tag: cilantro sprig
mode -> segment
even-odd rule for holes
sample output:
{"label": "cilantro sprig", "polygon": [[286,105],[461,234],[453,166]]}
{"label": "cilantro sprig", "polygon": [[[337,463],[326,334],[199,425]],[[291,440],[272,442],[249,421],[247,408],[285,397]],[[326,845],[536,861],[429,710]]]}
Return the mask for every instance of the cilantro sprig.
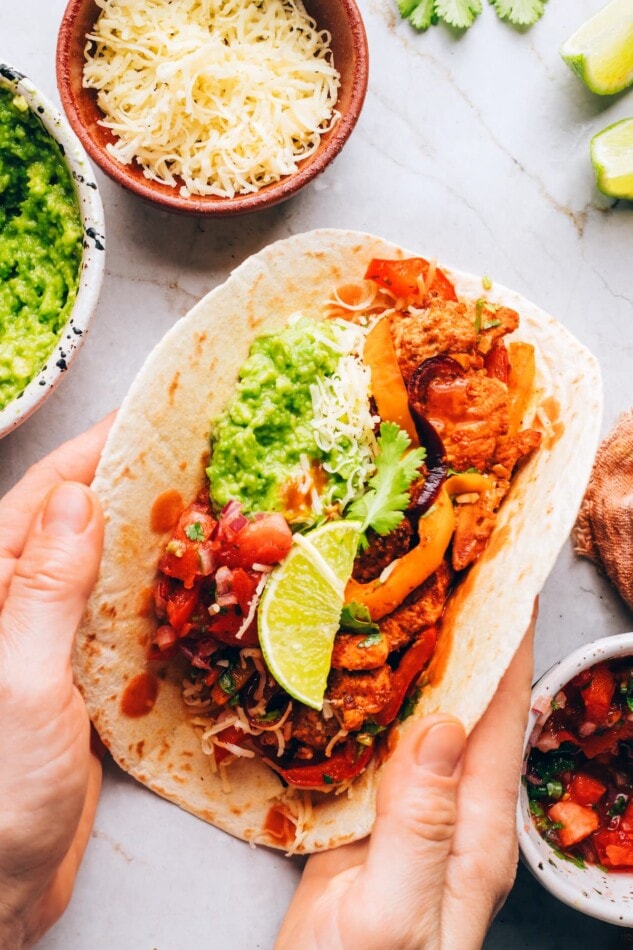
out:
{"label": "cilantro sprig", "polygon": [[376,460],[376,472],[369,481],[367,491],[350,505],[345,514],[346,518],[362,522],[360,548],[367,548],[366,532],[371,526],[378,534],[386,535],[395,529],[404,517],[403,513],[410,501],[408,488],[417,476],[426,454],[424,448],[413,449],[405,454],[410,444],[410,440],[406,432],[395,423],[383,422],[380,427],[380,431],[377,441],[379,450]]}
{"label": "cilantro sprig", "polygon": [[[482,0],[396,0],[401,17],[408,20],[416,30],[424,31],[441,20],[453,28],[464,30],[470,27],[482,11]],[[488,0],[499,18],[517,27],[530,27],[544,14],[546,0]]]}

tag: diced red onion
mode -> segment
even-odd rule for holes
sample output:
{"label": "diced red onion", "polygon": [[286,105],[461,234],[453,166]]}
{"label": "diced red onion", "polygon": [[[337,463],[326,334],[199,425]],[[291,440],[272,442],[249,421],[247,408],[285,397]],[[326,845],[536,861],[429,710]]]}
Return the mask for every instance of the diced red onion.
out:
{"label": "diced red onion", "polygon": [[198,548],[198,553],[200,568],[200,573],[204,576],[208,576],[213,572],[214,566],[214,560],[213,553],[208,546],[203,546]]}
{"label": "diced red onion", "polygon": [[158,627],[155,636],[155,643],[160,650],[164,650],[176,643],[178,638],[172,626],[167,624]]}
{"label": "diced red onion", "polygon": [[218,603],[220,603],[220,596],[231,592],[232,588],[232,572],[230,568],[226,566],[220,566],[215,575],[215,579]]}
{"label": "diced red onion", "polygon": [[236,605],[238,602],[237,596],[233,593],[229,591],[229,592],[221,594],[219,593],[216,594],[216,603],[221,607],[226,607]]}
{"label": "diced red onion", "polygon": [[578,727],[578,733],[583,739],[595,733],[597,728],[596,724],[589,721],[585,721]]}

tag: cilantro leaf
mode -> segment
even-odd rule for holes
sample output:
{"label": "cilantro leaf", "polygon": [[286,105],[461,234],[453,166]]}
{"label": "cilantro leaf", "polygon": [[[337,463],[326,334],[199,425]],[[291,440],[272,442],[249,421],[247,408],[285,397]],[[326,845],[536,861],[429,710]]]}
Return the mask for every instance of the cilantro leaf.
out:
{"label": "cilantro leaf", "polygon": [[205,536],[201,523],[197,521],[185,527],[185,533],[188,539],[194,541],[203,541]]}
{"label": "cilantro leaf", "polygon": [[369,609],[364,605],[353,602],[344,605],[341,612],[340,625],[344,629],[359,633],[364,633],[368,635],[374,635],[379,632],[379,626],[371,620]]}
{"label": "cilantro leaf", "polygon": [[365,533],[370,526],[379,534],[387,535],[402,521],[404,511],[408,505],[410,500],[408,488],[418,474],[418,470],[424,460],[426,453],[424,448],[417,448],[405,453],[410,444],[409,436],[396,423],[382,422],[377,440],[379,452],[376,458],[376,472],[370,480],[368,490],[351,504],[344,517],[362,522],[360,545],[362,549],[368,547]]}
{"label": "cilantro leaf", "polygon": [[414,28],[421,31],[425,30],[431,25],[437,23],[438,18],[435,12],[435,0],[419,0],[412,12],[409,15],[409,21]]}
{"label": "cilantro leaf", "polygon": [[482,7],[481,0],[435,0],[435,9],[438,16],[451,26],[461,29],[465,29],[471,26],[475,19],[482,12]]}
{"label": "cilantro leaf", "polygon": [[543,15],[545,8],[544,4],[546,0],[489,0],[495,11],[500,19],[505,20],[516,26],[531,26]]}

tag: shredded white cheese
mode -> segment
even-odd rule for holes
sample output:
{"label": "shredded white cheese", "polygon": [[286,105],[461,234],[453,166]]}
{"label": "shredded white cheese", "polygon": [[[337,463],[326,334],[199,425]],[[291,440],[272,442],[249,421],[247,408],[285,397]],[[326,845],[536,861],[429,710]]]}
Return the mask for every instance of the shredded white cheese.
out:
{"label": "shredded white cheese", "polygon": [[180,194],[227,197],[249,193],[296,171],[298,163],[316,151],[322,136],[340,118],[335,106],[341,80],[332,60],[329,33],[318,29],[300,0],[125,0],[95,0],[102,11],[86,41],[83,86],[97,90],[97,102],[106,117],[100,122],[119,138],[107,147],[113,158],[126,165],[137,159],[146,177],[175,188],[182,179]]}

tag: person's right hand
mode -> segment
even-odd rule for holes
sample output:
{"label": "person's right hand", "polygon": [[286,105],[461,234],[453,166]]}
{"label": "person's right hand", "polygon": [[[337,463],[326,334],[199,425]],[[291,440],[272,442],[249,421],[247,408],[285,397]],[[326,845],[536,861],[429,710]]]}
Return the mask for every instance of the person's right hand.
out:
{"label": "person's right hand", "polygon": [[434,715],[413,724],[386,765],[378,792],[376,825],[369,839],[310,857],[276,944],[277,950],[401,950],[480,950],[489,925],[513,885],[517,861],[515,818],[523,742],[530,697],[534,617],[525,638],[486,713],[467,740],[460,721],[445,715]]}
{"label": "person's right hand", "polygon": [[85,705],[73,682],[70,658],[75,632],[96,578],[102,546],[103,520],[99,503],[89,488],[109,426],[111,417],[36,464],[0,503],[0,787],[0,947],[15,950],[32,944],[62,913],[70,898],[77,870],[91,830],[101,782],[100,759],[90,754],[90,726]]}

